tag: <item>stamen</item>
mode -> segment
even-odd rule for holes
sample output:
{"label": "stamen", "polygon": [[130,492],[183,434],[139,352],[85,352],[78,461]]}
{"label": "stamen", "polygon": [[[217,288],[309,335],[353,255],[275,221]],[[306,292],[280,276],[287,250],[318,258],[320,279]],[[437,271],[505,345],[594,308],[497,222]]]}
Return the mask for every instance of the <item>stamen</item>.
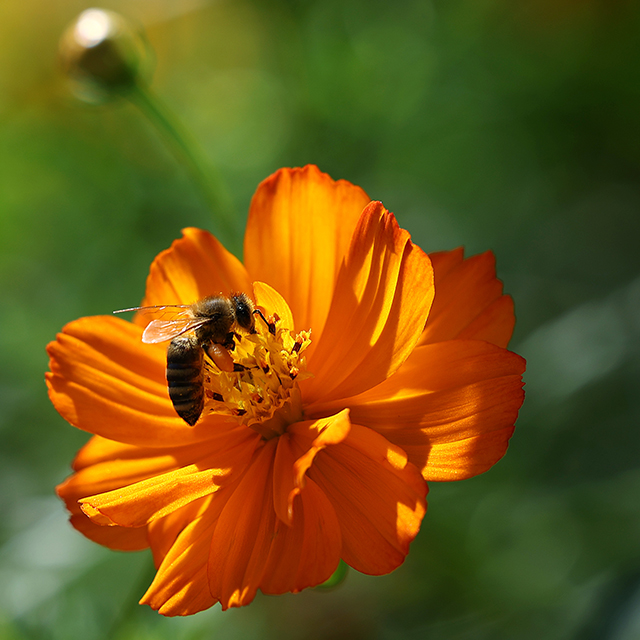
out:
{"label": "stamen", "polygon": [[289,424],[303,418],[297,381],[310,376],[306,369],[306,358],[304,352],[310,343],[310,331],[303,331],[292,337],[290,329],[283,327],[280,319],[276,314],[268,318],[259,310],[255,310],[263,322],[256,323],[254,333],[235,335],[235,348],[232,354],[234,365],[232,372],[221,371],[212,361],[205,357],[205,407],[204,412],[230,416],[259,432],[266,439],[277,436],[284,432]]}

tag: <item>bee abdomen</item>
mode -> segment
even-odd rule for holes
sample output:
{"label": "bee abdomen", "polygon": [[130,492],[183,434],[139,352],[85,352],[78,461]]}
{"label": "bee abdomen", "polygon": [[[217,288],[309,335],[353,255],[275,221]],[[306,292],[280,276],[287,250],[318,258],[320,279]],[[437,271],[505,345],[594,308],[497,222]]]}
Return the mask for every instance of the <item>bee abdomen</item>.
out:
{"label": "bee abdomen", "polygon": [[167,364],[166,373],[169,395],[177,414],[191,426],[195,425],[204,408],[203,368],[203,353],[197,341],[190,337],[181,336],[171,341],[167,353]]}

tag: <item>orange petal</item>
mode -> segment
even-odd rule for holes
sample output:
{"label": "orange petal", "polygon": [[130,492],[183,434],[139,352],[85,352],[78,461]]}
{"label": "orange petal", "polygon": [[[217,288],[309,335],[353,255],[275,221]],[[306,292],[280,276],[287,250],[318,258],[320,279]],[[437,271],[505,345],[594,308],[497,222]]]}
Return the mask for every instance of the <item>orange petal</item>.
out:
{"label": "orange petal", "polygon": [[278,519],[276,524],[270,551],[265,563],[263,577],[260,583],[260,590],[267,594],[280,594],[288,592],[298,592],[305,588],[319,585],[329,579],[338,566],[342,544],[340,525],[334,509],[326,495],[312,479],[307,479],[304,489],[295,499],[295,516],[290,527]]}
{"label": "orange petal", "polygon": [[[352,420],[365,424],[404,449],[427,480],[456,480],[474,476],[487,470],[504,455],[523,398],[522,377],[526,363],[518,355],[483,341],[454,340],[418,347],[396,374],[373,389],[342,402],[350,407]],[[331,403],[308,408],[308,414],[334,412],[335,406]]]}
{"label": "orange petal", "polygon": [[[74,471],[79,471],[92,465],[116,459],[122,459],[139,458],[141,449],[139,446],[125,444],[104,438],[100,436],[93,436],[77,453],[71,465]],[[144,455],[151,455],[151,449],[147,449],[149,453]]]}
{"label": "orange petal", "polygon": [[[207,581],[207,562],[211,550],[213,565],[217,566],[215,555],[218,551],[214,533],[220,523],[223,528],[233,523],[223,521],[221,517],[239,508],[245,522],[253,520],[254,528],[239,527],[232,538],[225,539],[233,553],[231,560],[240,559],[240,567],[229,567],[230,572],[246,570],[246,581],[252,584],[232,588],[232,598],[222,599],[222,607],[246,605],[256,594],[256,585],[265,593],[294,592],[326,581],[338,565],[340,546],[340,532],[335,514],[326,497],[311,480],[298,500],[295,526],[289,527],[274,519],[272,509],[264,502],[257,500],[244,508],[230,502],[258,493],[250,486],[254,480],[268,477],[273,445],[268,445],[258,456],[253,472],[240,482],[222,489],[218,494],[193,503],[150,525],[152,546],[158,541],[165,547],[156,577],[140,603],[150,605],[164,615],[188,615],[213,605],[218,599]],[[263,510],[267,523],[256,517],[252,505]],[[236,554],[239,546],[245,553]],[[213,585],[220,582],[212,577]],[[211,577],[217,575],[209,569]]]}
{"label": "orange petal", "polygon": [[234,255],[227,251],[217,239],[206,231],[194,228],[185,228],[181,239],[174,241],[170,248],[160,253],[152,263],[146,286],[146,292],[143,305],[190,304],[206,296],[221,293],[226,296],[235,291],[251,292],[251,284],[243,265]]}
{"label": "orange petal", "polygon": [[302,488],[297,482],[293,471],[295,463],[300,453],[296,448],[296,444],[289,433],[285,433],[279,437],[275,456],[273,478],[274,488],[273,492],[274,498],[274,509],[279,519],[287,525],[291,525],[293,518],[293,505],[295,497],[300,494]]}
{"label": "orange petal", "polygon": [[171,454],[166,454],[166,449],[154,450],[123,445],[94,436],[79,453],[74,462],[75,473],[57,487],[57,493],[64,500],[71,515],[71,524],[91,540],[118,550],[135,550],[149,547],[146,527],[131,528],[131,522],[125,527],[113,525],[111,521],[107,522],[110,526],[104,526],[91,520],[81,509],[79,502],[88,496],[109,492],[114,490],[118,493],[122,488],[162,474],[179,466],[187,461],[202,458],[206,451],[216,450],[220,446],[216,442],[208,443],[208,450],[201,443],[172,450]]}
{"label": "orange petal", "polygon": [[253,285],[254,294],[257,306],[263,308],[268,316],[275,314],[281,319],[281,326],[293,331],[294,327],[294,320],[290,308],[284,298],[274,289],[265,283],[259,282],[255,282]]}
{"label": "orange petal", "polygon": [[350,429],[349,410],[344,410],[335,415],[314,421],[306,421],[293,424],[278,440],[274,469],[274,508],[279,518],[287,525],[291,525],[293,521],[293,505],[295,497],[301,493],[306,483],[306,474],[317,454],[326,447],[344,441]]}
{"label": "orange petal", "polygon": [[293,450],[297,448],[294,438],[282,437],[267,443],[245,475],[235,488],[221,514],[213,536],[209,566],[211,593],[220,600],[223,608],[248,604],[254,597],[258,588],[265,593],[274,594],[299,591],[327,580],[335,570],[340,559],[341,535],[335,511],[327,498],[312,480],[308,480],[303,490],[295,495],[295,514],[289,525],[276,517],[274,509],[274,493],[287,496],[291,485],[290,479],[294,474],[294,458],[287,453],[293,441]]}
{"label": "orange petal", "polygon": [[366,207],[355,231],[346,261],[338,277],[333,301],[324,330],[313,352],[308,357],[308,369],[315,377],[301,383],[305,402],[312,402],[317,399],[338,399],[357,394],[378,384],[397,370],[413,349],[422,332],[434,294],[432,269],[429,258],[410,239],[408,232],[400,229],[394,217],[377,201]]}
{"label": "orange petal", "polygon": [[70,522],[73,527],[92,541],[115,550],[126,551],[137,551],[149,547],[146,528],[128,528],[116,526],[106,527],[95,524],[82,512],[77,501],[73,499],[73,492],[65,490],[64,483],[57,488],[59,496],[63,499],[70,514]]}
{"label": "orange petal", "polygon": [[229,487],[224,487],[217,492],[194,501],[164,517],[153,521],[147,528],[149,545],[152,551],[155,566],[159,568],[182,532],[189,523],[201,517],[207,511],[207,516],[216,520],[231,491]]}
{"label": "orange petal", "polygon": [[343,180],[335,181],[314,166],[310,165],[300,169],[281,169],[260,184],[251,203],[245,236],[244,257],[247,269],[252,278],[270,284],[287,300],[297,324],[296,330],[312,328],[315,334],[320,335],[328,313],[338,272],[349,247],[352,235],[363,209],[370,200],[363,190]]}
{"label": "orange petal", "polygon": [[[81,498],[79,502],[84,513],[97,524],[137,527],[144,526],[177,510],[194,501],[217,491],[223,486],[230,484],[246,467],[259,440],[258,435],[243,427],[239,427],[232,432],[215,434],[198,455],[193,455],[192,463],[178,468],[174,459],[170,470],[163,473],[157,472],[146,479],[128,484],[124,482],[116,489]],[[113,467],[119,470],[149,466],[149,460],[112,462]],[[101,463],[93,475],[99,475],[102,468],[110,463]],[[82,471],[78,475],[87,475]]]}
{"label": "orange petal", "polygon": [[74,462],[75,473],[57,487],[57,493],[64,501],[71,514],[70,523],[89,539],[114,549],[123,550],[138,550],[149,546],[146,527],[136,529],[114,526],[106,527],[95,524],[81,511],[78,500],[94,493],[112,490],[147,478],[176,466],[176,455],[160,455],[144,457],[141,449],[94,437],[81,449]]}
{"label": "orange petal", "polygon": [[271,546],[276,524],[276,516],[273,506],[273,485],[271,477],[277,438],[265,443],[264,447],[256,452],[254,460],[234,490],[221,513],[214,531],[209,556],[208,576],[211,594],[221,602],[223,608],[245,605],[252,601],[259,587]]}
{"label": "orange petal", "polygon": [[221,470],[215,469],[196,471],[197,467],[192,465],[113,491],[85,498],[80,501],[82,511],[96,524],[105,525],[115,524],[130,527],[140,527],[165,516],[197,499],[207,496],[220,489],[222,485],[216,483],[227,479]]}
{"label": "orange petal", "polygon": [[76,427],[111,440],[146,447],[174,447],[205,440],[210,437],[213,424],[218,429],[230,429],[232,423],[219,416],[206,416],[193,429],[177,416],[168,395],[165,376],[166,356],[163,345],[146,345],[141,342],[141,328],[115,317],[100,316],[80,319],[66,325],[55,341],[48,345],[51,372],[46,375],[50,399],[62,417]]}
{"label": "orange petal", "polygon": [[176,459],[171,455],[158,455],[154,457],[131,459],[115,459],[103,462],[99,462],[83,468],[72,475],[57,487],[58,495],[67,502],[74,504],[83,498],[96,494],[118,489],[164,473],[176,468]]}
{"label": "orange petal", "polygon": [[427,486],[417,469],[408,460],[404,451],[370,429],[352,423],[350,432],[344,441],[319,453],[308,473],[308,477],[319,485],[335,509],[342,533],[342,558],[355,569],[367,574],[378,575],[390,572],[402,563],[409,549],[409,544],[417,534],[426,509]]}
{"label": "orange petal", "polygon": [[208,443],[199,442],[179,447],[172,447],[169,455],[166,448],[159,448],[143,447],[121,443],[98,436],[93,436],[77,453],[72,463],[72,470],[78,471],[99,463],[104,462],[127,460],[152,460],[165,458],[173,461],[172,468],[180,467],[201,457],[207,453],[219,447],[219,437],[225,437],[226,430],[211,435]]}
{"label": "orange petal", "polygon": [[485,340],[502,347],[506,347],[511,337],[515,321],[513,310],[513,303],[510,297],[502,294],[502,282],[496,278],[495,267],[495,257],[491,251],[467,259],[463,259],[463,251],[460,247],[454,251],[430,254],[434,268],[436,294],[420,345],[459,338]]}
{"label": "orange petal", "polygon": [[96,543],[114,550],[123,551],[137,551],[145,549],[149,547],[149,543],[147,535],[147,528],[133,528],[114,526],[107,527],[95,524],[83,513],[81,513],[78,505],[78,513],[73,513],[70,518],[70,522],[73,527],[87,538]]}
{"label": "orange petal", "polygon": [[[83,468],[82,473],[75,473],[56,487],[57,494],[65,503],[70,515],[70,524],[88,538],[93,541],[116,550],[131,551],[143,549],[149,546],[146,528],[103,527],[95,524],[81,511],[78,500],[92,492],[92,488],[99,486],[108,489],[114,488],[126,482],[121,480],[122,472],[113,474],[111,464],[97,466],[102,473],[94,475],[93,470],[97,467]],[[128,478],[133,477],[137,479],[148,477],[154,473],[158,467],[162,468],[162,464],[157,464],[153,462],[149,468],[139,468],[132,473],[128,473],[129,469],[124,473]],[[91,474],[87,480],[87,474]]]}
{"label": "orange petal", "polygon": [[164,541],[168,532],[163,526],[168,519],[173,520],[175,537],[170,539],[170,545],[165,554],[152,583],[139,604],[147,604],[165,616],[189,615],[213,606],[218,601],[210,594],[207,573],[207,562],[212,535],[215,528],[221,507],[229,494],[228,489],[219,493],[191,504],[168,517],[154,522],[149,529],[160,528],[162,534],[154,536]]}
{"label": "orange petal", "polygon": [[411,458],[419,462],[426,459],[423,470],[423,476],[430,481],[455,481],[465,479],[483,473],[492,467],[506,452],[509,440],[515,428],[511,426],[506,428],[482,433],[481,435],[449,442],[441,442],[430,448],[424,445],[413,446],[407,445],[407,450]]}

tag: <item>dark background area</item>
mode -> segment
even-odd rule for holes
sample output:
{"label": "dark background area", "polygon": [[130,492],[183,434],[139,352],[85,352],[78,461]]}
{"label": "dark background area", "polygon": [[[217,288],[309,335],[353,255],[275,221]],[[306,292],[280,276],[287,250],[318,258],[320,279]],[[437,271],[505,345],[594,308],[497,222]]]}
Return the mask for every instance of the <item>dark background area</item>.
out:
{"label": "dark background area", "polygon": [[511,348],[528,359],[527,396],[507,456],[487,474],[461,483],[431,485],[429,513],[404,565],[390,576],[374,578],[351,572],[340,588],[278,597],[258,596],[250,607],[221,613],[219,607],[187,619],[165,619],[137,603],[153,575],[150,555],[114,553],[92,544],[70,528],[53,488],[69,473],[70,460],[88,437],[65,423],[48,402],[44,382],[45,346],[68,320],[139,304],[150,261],[189,225],[216,230],[216,222],[184,167],[169,153],[153,127],[126,101],[91,107],[73,98],[57,63],[58,40],[65,27],[89,4],[76,0],[6,0],[0,4],[0,435],[0,639],[115,640],[274,638],[285,639],[635,640],[640,637],[640,215],[640,7],[621,0],[400,0],[394,3],[378,0],[115,0],[102,4],[143,25],[156,56],[152,88],[182,120],[221,175],[235,204],[238,251],[251,195],[260,181],[279,167],[315,163],[335,178],[347,178],[384,203],[427,252],[465,246],[469,255],[492,248],[505,290],[514,297],[518,321]]}

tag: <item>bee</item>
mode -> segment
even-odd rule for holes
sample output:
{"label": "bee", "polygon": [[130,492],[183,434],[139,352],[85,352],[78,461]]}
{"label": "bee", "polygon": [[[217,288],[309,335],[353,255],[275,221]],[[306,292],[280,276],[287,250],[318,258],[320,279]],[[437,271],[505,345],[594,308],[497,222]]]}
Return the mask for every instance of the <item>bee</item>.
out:
{"label": "bee", "polygon": [[247,294],[240,292],[227,297],[222,295],[206,297],[190,305],[172,305],[132,308],[114,312],[152,310],[156,312],[169,312],[171,317],[167,319],[160,318],[152,320],[143,331],[142,338],[143,343],[158,343],[170,340],[167,352],[166,374],[169,396],[178,415],[190,426],[195,425],[202,413],[204,406],[204,353],[224,372],[232,372],[237,368],[229,352],[235,348],[235,335],[234,328],[238,327],[250,333],[255,333],[254,315],[256,311],[252,302]]}

